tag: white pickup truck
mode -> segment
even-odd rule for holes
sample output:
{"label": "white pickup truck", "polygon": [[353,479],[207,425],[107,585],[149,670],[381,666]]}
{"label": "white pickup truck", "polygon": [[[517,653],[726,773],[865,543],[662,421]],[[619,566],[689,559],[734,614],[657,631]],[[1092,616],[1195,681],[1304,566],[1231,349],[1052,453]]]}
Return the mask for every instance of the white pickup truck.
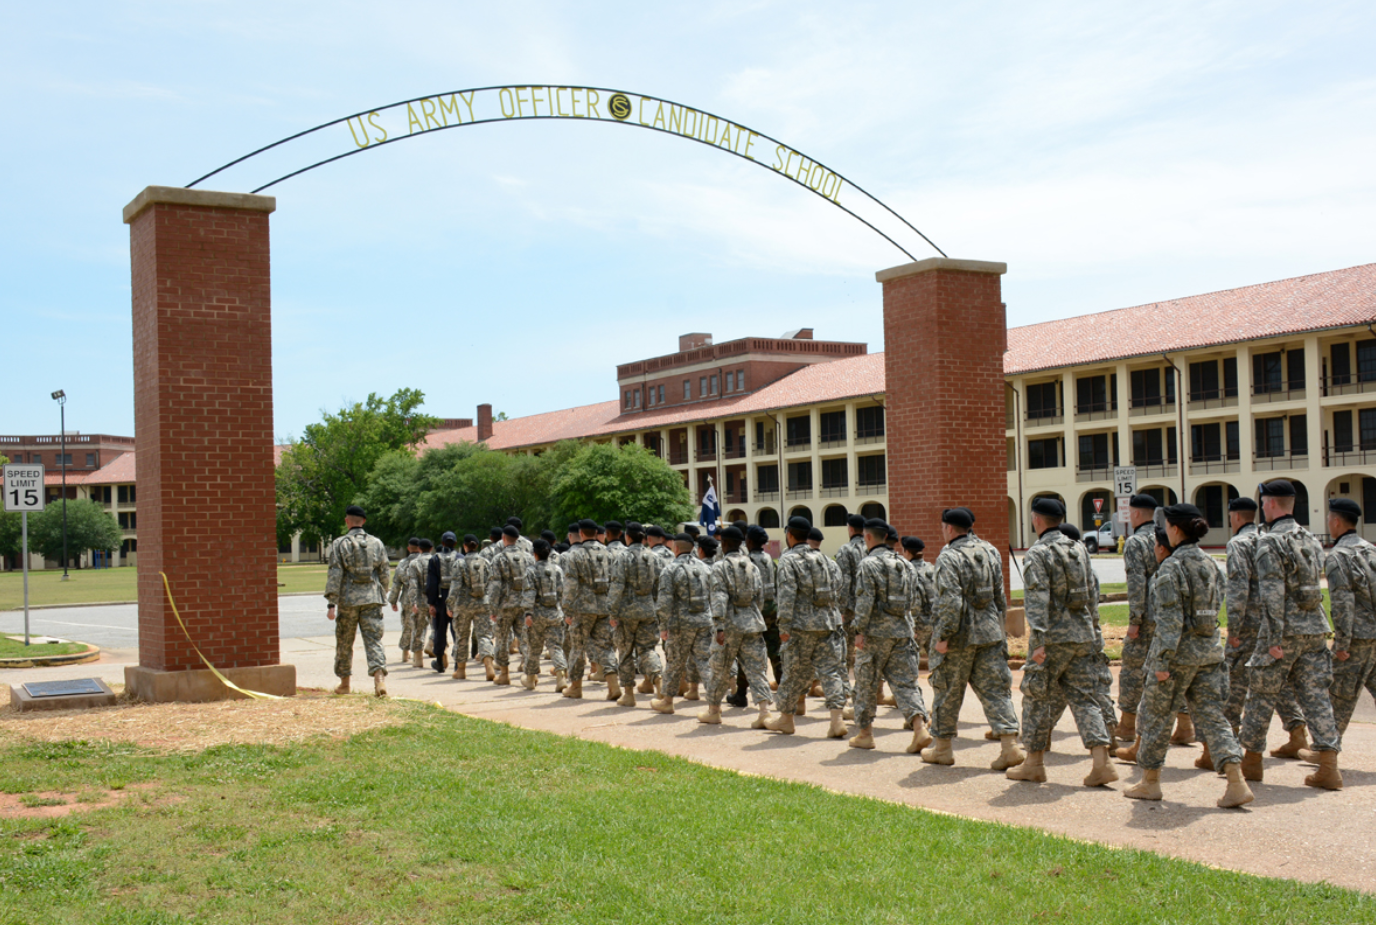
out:
{"label": "white pickup truck", "polygon": [[1092,528],[1088,528],[1082,533],[1083,541],[1090,553],[1095,553],[1101,550],[1116,550],[1116,540],[1113,535],[1112,523],[1104,523],[1096,533]]}

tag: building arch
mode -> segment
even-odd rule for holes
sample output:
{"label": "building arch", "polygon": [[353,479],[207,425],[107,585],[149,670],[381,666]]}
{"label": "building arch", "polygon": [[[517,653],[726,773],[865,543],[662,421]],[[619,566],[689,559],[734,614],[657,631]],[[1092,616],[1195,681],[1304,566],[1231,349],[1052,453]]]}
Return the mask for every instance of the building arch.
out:
{"label": "building arch", "polygon": [[1156,499],[1158,505],[1172,505],[1178,503],[1178,497],[1173,489],[1168,486],[1156,485],[1151,486],[1139,487],[1138,493],[1149,495]]}
{"label": "building arch", "polygon": [[1376,479],[1361,473],[1351,472],[1332,477],[1326,486],[1320,514],[1326,518],[1328,501],[1338,498],[1345,498],[1353,501],[1361,507],[1363,516],[1357,528],[1359,535],[1370,540],[1376,533],[1370,526],[1371,519],[1376,516]]}
{"label": "building arch", "polygon": [[760,509],[757,515],[757,523],[760,527],[768,529],[778,529],[780,526],[780,519],[777,510],[767,507]]}
{"label": "building arch", "polygon": [[831,527],[846,526],[847,522],[848,511],[844,505],[838,504],[832,504],[823,509],[823,526]]}
{"label": "building arch", "polygon": [[1082,494],[1079,503],[1079,520],[1078,524],[1083,530],[1088,531],[1092,529],[1096,515],[1094,502],[1097,498],[1102,502],[1100,511],[1096,514],[1103,522],[1109,522],[1113,516],[1114,508],[1113,496],[1110,490],[1101,488],[1091,490]]}
{"label": "building arch", "polygon": [[1200,545],[1211,546],[1226,545],[1229,536],[1228,513],[1228,504],[1239,496],[1237,488],[1230,483],[1219,481],[1211,481],[1196,487],[1192,502],[1200,509],[1211,529],[1200,541]]}
{"label": "building arch", "polygon": [[886,510],[884,505],[878,502],[868,502],[860,509],[860,515],[866,519],[877,518],[882,520],[886,519]]}
{"label": "building arch", "polygon": [[739,520],[742,521],[748,521],[749,519],[745,511],[739,508],[733,508],[725,515],[725,521],[729,524]]}
{"label": "building arch", "polygon": [[798,517],[806,518],[812,524],[813,518],[811,508],[805,505],[798,505],[791,509],[789,513],[789,518]]}

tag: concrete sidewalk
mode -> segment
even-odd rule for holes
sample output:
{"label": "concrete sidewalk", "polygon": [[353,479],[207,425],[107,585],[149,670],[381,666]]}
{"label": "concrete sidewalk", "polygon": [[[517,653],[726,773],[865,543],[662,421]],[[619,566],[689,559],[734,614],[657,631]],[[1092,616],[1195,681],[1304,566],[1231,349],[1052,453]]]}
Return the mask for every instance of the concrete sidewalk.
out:
{"label": "concrete sidewalk", "polygon": [[[712,727],[695,721],[702,703],[677,701],[680,712],[672,716],[655,715],[642,695],[635,710],[606,703],[603,683],[586,684],[584,701],[573,701],[554,694],[552,680],[546,674],[535,692],[485,683],[481,667],[468,671],[473,680],[455,681],[446,673],[401,666],[394,633],[388,632],[389,692],[394,696],[423,699],[467,715],[629,748],[654,750],[737,772],[806,782],[830,789],[962,816],[1024,826],[1115,846],[1139,848],[1256,874],[1330,883],[1376,892],[1376,729],[1369,701],[1345,738],[1342,762],[1346,789],[1336,792],[1319,791],[1302,785],[1310,766],[1266,758],[1266,782],[1252,785],[1258,800],[1243,810],[1218,810],[1214,804],[1224,787],[1220,777],[1192,768],[1199,747],[1172,748],[1163,775],[1164,802],[1146,803],[1125,799],[1120,791],[1139,776],[1134,766],[1117,765],[1122,781],[1091,791],[1080,784],[1090,764],[1067,713],[1047,760],[1049,783],[1039,785],[1012,782],[988,768],[999,748],[981,737],[986,727],[976,698],[966,697],[954,768],[930,766],[903,752],[910,738],[897,711],[882,707],[876,725],[877,750],[859,751],[825,738],[826,712],[820,701],[809,700],[809,715],[799,718],[797,735],[786,736],[749,729],[755,710],[725,709],[725,723]],[[299,687],[333,688],[333,636],[283,639],[283,661],[297,666]],[[97,676],[111,683],[123,683],[123,665],[137,663],[136,650],[114,649],[96,664],[0,673],[0,683]],[[358,688],[371,691],[358,642],[353,665]],[[1273,746],[1284,740],[1277,723],[1271,736]],[[924,675],[923,692],[929,705],[931,692]]]}

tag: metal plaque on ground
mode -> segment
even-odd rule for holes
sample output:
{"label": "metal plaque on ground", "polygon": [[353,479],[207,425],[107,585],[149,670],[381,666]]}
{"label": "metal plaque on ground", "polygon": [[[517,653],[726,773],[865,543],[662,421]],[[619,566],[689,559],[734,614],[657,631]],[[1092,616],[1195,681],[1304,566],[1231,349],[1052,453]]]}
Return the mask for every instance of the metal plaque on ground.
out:
{"label": "metal plaque on ground", "polygon": [[67,681],[31,682],[22,685],[31,698],[93,694],[103,694],[104,690],[97,679],[78,679]]}

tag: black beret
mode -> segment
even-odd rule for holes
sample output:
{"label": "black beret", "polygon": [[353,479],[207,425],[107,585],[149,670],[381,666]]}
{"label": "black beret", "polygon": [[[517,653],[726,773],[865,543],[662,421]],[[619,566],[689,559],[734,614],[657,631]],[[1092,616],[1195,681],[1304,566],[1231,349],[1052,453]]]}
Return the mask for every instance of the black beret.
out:
{"label": "black beret", "polygon": [[768,541],[768,531],[764,528],[757,525],[753,525],[748,528],[747,535],[750,540]]}
{"label": "black beret", "polygon": [[1143,493],[1137,493],[1132,496],[1129,502],[1129,507],[1150,510],[1154,510],[1160,505],[1154,496]]}
{"label": "black beret", "polygon": [[972,525],[976,522],[976,517],[972,509],[966,506],[960,506],[956,509],[965,513],[969,518]]}
{"label": "black beret", "polygon": [[568,525],[566,532],[569,533],[575,533],[579,532],[580,528],[580,522],[573,522]]}
{"label": "black beret", "polygon": [[408,541],[406,545],[411,546],[413,545],[418,546],[420,542],[420,537],[413,536]]}
{"label": "black beret", "polygon": [[456,542],[458,537],[451,531],[447,531],[441,535],[441,542]]}
{"label": "black beret", "polygon": [[502,535],[502,527],[494,526],[489,529],[489,538],[496,539]]}
{"label": "black beret", "polygon": [[1360,506],[1355,502],[1346,498],[1335,498],[1328,501],[1328,507],[1330,511],[1344,517],[1354,524],[1361,519],[1362,513]]}
{"label": "black beret", "polygon": [[907,536],[902,538],[901,543],[903,548],[915,552],[919,552],[925,549],[925,542],[919,538],[914,536]]}
{"label": "black beret", "polygon": [[697,539],[697,545],[701,547],[704,551],[710,554],[715,552],[719,546],[718,542],[715,538],[708,536],[703,536]]}
{"label": "black beret", "polygon": [[1046,516],[1062,518],[1066,515],[1066,508],[1059,500],[1045,495],[1034,500],[1031,507],[1032,511]]}
{"label": "black beret", "polygon": [[351,505],[346,508],[345,515],[350,516],[358,517],[366,519],[366,514],[363,508],[357,505]]}
{"label": "black beret", "polygon": [[1282,497],[1295,497],[1296,493],[1292,483],[1284,479],[1276,479],[1269,482],[1264,482],[1259,486],[1261,496]]}
{"label": "black beret", "polygon": [[853,513],[847,515],[846,522],[849,527],[859,530],[863,529],[865,525],[865,518],[858,514]]}
{"label": "black beret", "polygon": [[701,529],[695,524],[684,524],[683,532],[695,537],[701,534]]}
{"label": "black beret", "polygon": [[673,538],[675,542],[691,545],[694,543],[694,537],[686,532],[682,532],[675,535]]}
{"label": "black beret", "polygon": [[595,523],[595,528],[597,533],[602,534],[606,532],[606,529],[604,525]]}
{"label": "black beret", "polygon": [[943,522],[962,529],[968,529],[973,526],[973,519],[967,509],[961,507],[944,509],[941,519]]}
{"label": "black beret", "polygon": [[560,542],[554,546],[554,550],[562,554],[566,552],[570,549],[570,545],[566,542]]}
{"label": "black beret", "polygon": [[631,533],[642,534],[646,531],[644,527],[640,522],[631,521],[625,524],[625,531]]}
{"label": "black beret", "polygon": [[1202,518],[1203,514],[1197,506],[1189,503],[1180,503],[1167,506],[1163,509],[1163,514],[1168,521],[1175,524],[1189,523],[1197,518]]}
{"label": "black beret", "polygon": [[533,551],[534,553],[539,554],[548,552],[551,548],[550,543],[542,537],[535,540],[532,545]]}
{"label": "black beret", "polygon": [[433,542],[427,538],[423,538],[418,541],[418,544],[422,550],[428,550],[433,548]]}
{"label": "black beret", "polygon": [[865,521],[864,526],[864,530],[872,532],[887,535],[888,529],[888,524],[883,520],[879,518],[870,518]]}
{"label": "black beret", "polygon": [[610,520],[605,523],[605,528],[607,531],[618,532],[622,530],[624,526],[619,522],[614,520]]}
{"label": "black beret", "polygon": [[579,531],[584,532],[597,532],[599,528],[595,521],[588,519],[582,519],[577,526]]}
{"label": "black beret", "polygon": [[523,527],[523,521],[517,516],[513,515],[507,519],[507,524],[515,526],[518,530]]}
{"label": "black beret", "polygon": [[790,518],[787,524],[787,528],[794,531],[801,530],[811,530],[811,523],[809,519],[801,516],[795,516]]}
{"label": "black beret", "polygon": [[501,531],[504,536],[515,538],[520,537],[520,532],[514,525],[508,524]]}
{"label": "black beret", "polygon": [[889,542],[896,542],[900,539],[896,529],[891,524],[887,531],[887,538]]}
{"label": "black beret", "polygon": [[739,542],[744,540],[745,535],[741,529],[734,525],[726,527],[722,532],[720,536],[724,539],[731,539]]}
{"label": "black beret", "polygon": [[556,536],[552,530],[547,529],[541,532],[540,537],[548,542],[552,546],[556,541]]}
{"label": "black beret", "polygon": [[808,536],[808,540],[821,542],[825,538],[823,533],[818,527],[812,527],[809,532]]}
{"label": "black beret", "polygon": [[1063,522],[1059,527],[1060,532],[1069,538],[1076,541],[1081,540],[1082,536],[1080,529],[1072,523],[1068,522]]}
{"label": "black beret", "polygon": [[1239,497],[1231,500],[1227,509],[1231,512],[1236,511],[1240,512],[1253,513],[1258,510],[1258,505],[1251,497]]}
{"label": "black beret", "polygon": [[667,538],[667,534],[662,528],[657,525],[652,525],[646,529],[647,536],[659,538]]}
{"label": "black beret", "polygon": [[469,533],[464,535],[463,542],[466,544],[472,544],[476,545],[478,541],[477,537],[473,534]]}
{"label": "black beret", "polygon": [[743,520],[736,520],[731,523],[731,525],[739,529],[743,533],[748,527],[747,521]]}

